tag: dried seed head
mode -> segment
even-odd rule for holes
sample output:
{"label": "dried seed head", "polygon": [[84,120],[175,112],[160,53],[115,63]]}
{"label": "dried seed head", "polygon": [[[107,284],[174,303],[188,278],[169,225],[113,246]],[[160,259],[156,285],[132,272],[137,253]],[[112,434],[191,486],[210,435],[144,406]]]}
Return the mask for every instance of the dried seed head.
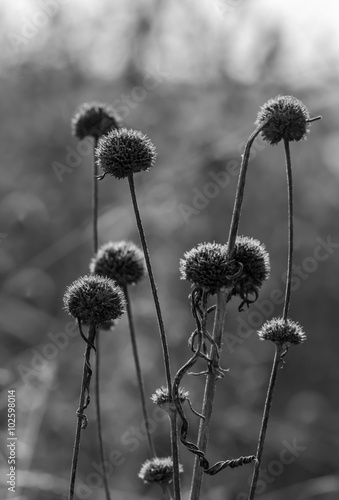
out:
{"label": "dried seed head", "polygon": [[121,124],[121,120],[114,108],[106,104],[95,102],[90,103],[85,103],[81,105],[72,119],[71,124],[72,128],[72,132],[77,138],[81,140],[87,136],[91,136],[97,139],[111,130],[120,128]]}
{"label": "dried seed head", "polygon": [[262,129],[261,133],[264,139],[271,144],[277,144],[283,139],[290,141],[299,141],[306,138],[309,131],[309,126],[308,121],[310,117],[309,113],[305,105],[299,100],[292,96],[278,96],[268,100],[261,108],[257,116],[256,125],[261,125],[269,118],[269,123]]}
{"label": "dried seed head", "polygon": [[258,332],[258,334],[261,340],[269,340],[275,343],[280,344],[300,344],[306,340],[306,336],[302,328],[298,323],[287,318],[286,323],[283,318],[273,318],[265,323]]}
{"label": "dried seed head", "polygon": [[227,258],[227,246],[215,243],[202,243],[192,249],[184,254],[184,259],[180,259],[180,267],[181,279],[185,279],[193,283],[206,289],[209,293],[214,294],[222,288],[231,286],[233,282],[233,277],[237,269],[235,264]]}
{"label": "dried seed head", "polygon": [[269,255],[264,246],[257,239],[241,236],[236,238],[236,241],[232,258],[238,266],[242,264],[242,272],[236,282],[232,292],[232,295],[240,296],[245,303],[250,303],[249,296],[253,295],[257,297],[258,293],[264,282],[268,279],[270,272],[270,268]]}
{"label": "dried seed head", "polygon": [[90,272],[96,274],[110,278],[114,280],[122,287],[135,284],[141,280],[146,275],[146,266],[143,252],[132,242],[121,241],[119,242],[110,242],[102,246],[92,260],[90,264]]}
{"label": "dried seed head", "polygon": [[135,173],[148,170],[154,166],[156,157],[156,150],[153,144],[147,136],[138,131],[123,128],[118,130],[113,130],[100,139],[96,151],[99,167],[103,170],[104,174],[108,174],[120,179],[127,177]]}
{"label": "dried seed head", "polygon": [[[171,403],[169,399],[169,395],[168,388],[164,386],[160,388],[156,389],[155,394],[151,395],[151,399],[155,405],[156,404],[163,409],[168,412],[176,409],[175,404]],[[182,404],[187,400],[189,396],[189,392],[180,386],[178,390],[178,395],[179,399]]]}
{"label": "dried seed head", "polygon": [[119,318],[123,314],[125,305],[124,295],[120,288],[110,279],[95,275],[86,275],[79,278],[67,287],[63,300],[64,304],[64,309],[73,317],[80,320],[85,325],[94,324],[98,326],[115,319]]}
{"label": "dried seed head", "polygon": [[[145,461],[140,470],[138,477],[146,483],[171,483],[173,479],[173,462],[171,457],[161,458],[156,457]],[[179,473],[183,473],[183,466],[179,463]]]}

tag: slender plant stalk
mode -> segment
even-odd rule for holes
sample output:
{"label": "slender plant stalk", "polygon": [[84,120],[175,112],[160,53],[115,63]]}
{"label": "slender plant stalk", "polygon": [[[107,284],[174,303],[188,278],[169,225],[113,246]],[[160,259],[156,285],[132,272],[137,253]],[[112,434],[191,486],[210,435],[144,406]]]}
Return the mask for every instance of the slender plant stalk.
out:
{"label": "slender plant stalk", "polygon": [[179,469],[179,457],[178,434],[178,430],[177,413],[176,408],[170,411],[171,438],[172,447],[173,469],[173,482],[174,500],[180,500],[181,496],[180,478]]}
{"label": "slender plant stalk", "polygon": [[[210,372],[207,377],[204,395],[202,412],[204,419],[200,421],[199,431],[197,445],[202,452],[205,453],[208,445],[209,433],[217,380],[219,376],[213,369],[218,364],[218,353],[214,345],[211,348],[210,358],[213,360]],[[214,320],[213,337],[220,353],[222,344],[222,340],[226,313],[227,302],[229,291],[219,291],[217,294],[217,306]],[[191,487],[190,500],[198,500],[200,495],[203,474],[203,470],[199,463],[198,457],[196,457],[194,465]]]}
{"label": "slender plant stalk", "polygon": [[[101,410],[100,401],[100,372],[99,331],[96,340],[96,354],[95,377],[95,402],[99,448],[100,458],[102,464],[104,484],[107,500],[111,500],[109,489],[109,482],[108,473],[104,467],[105,457],[102,434]],[[96,161],[96,155],[95,151],[99,140],[95,137],[94,140],[93,163],[92,197],[92,213],[93,235],[93,253],[96,254],[98,250],[98,171],[98,167]]]}
{"label": "slender plant stalk", "polygon": [[[139,233],[147,268],[154,302],[157,316],[162,347],[166,378],[170,403],[173,403],[173,390],[171,376],[169,351],[168,347],[166,334],[163,320],[155,281],[146,239],[138,205],[135,189],[134,178],[132,173],[128,178],[132,201]],[[179,466],[178,447],[178,438],[176,426],[176,421],[173,425],[173,420],[171,420],[171,443],[173,463],[174,481],[174,500],[180,500],[181,496],[180,489]]]}
{"label": "slender plant stalk", "polygon": [[162,345],[166,377],[170,400],[172,401],[172,386],[171,379],[170,360],[166,334],[163,320],[156,286],[151,263],[146,239],[143,227],[135,191],[135,188],[133,174],[128,177],[132,201],[133,205],[138,229],[143,249],[147,268],[157,316]]}
{"label": "slender plant stalk", "polygon": [[[255,496],[256,488],[260,470],[260,465],[264,447],[264,443],[271,409],[278,368],[281,361],[281,357],[283,350],[283,344],[276,344],[276,349],[274,361],[270,380],[266,399],[256,456],[257,459],[254,468],[251,487],[249,495],[249,500],[253,500]],[[287,184],[288,194],[288,254],[287,273],[285,293],[283,313],[283,318],[285,322],[287,319],[291,295],[291,289],[293,262],[293,231],[294,227],[293,222],[293,192],[292,169],[289,142],[285,137],[284,142],[286,161]]]}
{"label": "slender plant stalk", "polygon": [[95,151],[97,146],[98,141],[97,138],[94,138],[93,166],[93,170],[92,193],[92,213],[93,235],[93,253],[96,254],[98,249],[98,181],[97,176],[98,178],[98,166],[96,162],[96,155]]}
{"label": "slender plant stalk", "polygon": [[149,419],[147,411],[144,384],[141,369],[136,338],[133,318],[129,294],[127,286],[124,286],[124,291],[126,302],[126,307],[129,324],[132,348],[136,372],[138,382],[141,401],[143,415],[145,423],[146,430],[150,454],[154,457],[156,457],[156,454],[154,445],[150,430]]}
{"label": "slender plant stalk", "polygon": [[[258,135],[268,122],[266,121],[256,128],[250,136],[246,144],[242,160],[233,211],[228,240],[227,255],[230,256],[233,252],[238,231],[245,187],[247,170],[249,162],[251,146]],[[211,418],[216,388],[217,375],[211,370],[206,381],[202,413],[205,418],[200,424],[198,439],[198,447],[205,453],[207,448]],[[221,351],[223,333],[226,311],[226,306],[228,299],[228,292],[219,292],[217,295],[217,308],[214,326],[214,339],[219,348],[219,356]],[[196,458],[194,466],[193,475],[191,486],[190,500],[198,500],[200,495],[203,473],[199,463],[198,458]],[[217,352],[212,348],[211,352],[212,360],[216,361]]]}
{"label": "slender plant stalk", "polygon": [[252,480],[251,487],[249,495],[248,500],[253,500],[255,496],[255,493],[260,470],[260,466],[263,452],[265,439],[270,413],[276,381],[278,369],[281,361],[281,356],[283,349],[283,344],[276,344],[275,347],[276,347],[275,356],[274,360],[270,379],[266,398],[264,410],[258,443],[256,455],[256,460]]}
{"label": "slender plant stalk", "polygon": [[245,187],[247,170],[249,162],[250,154],[251,147],[254,141],[261,131],[267,124],[267,120],[256,128],[249,138],[246,144],[244,153],[242,157],[242,161],[240,170],[239,177],[233,211],[228,240],[228,255],[230,255],[233,251],[238,231],[242,206]]}
{"label": "slender plant stalk", "polygon": [[88,340],[86,347],[85,356],[79,402],[79,407],[77,411],[77,422],[74,443],[72,460],[70,480],[69,495],[68,500],[73,500],[74,496],[74,490],[80,447],[81,431],[84,427],[84,423],[86,418],[84,415],[84,410],[87,406],[89,401],[89,387],[91,375],[90,360],[90,355],[96,333],[96,327],[92,324],[89,329]]}
{"label": "slender plant stalk", "polygon": [[287,273],[285,294],[283,314],[283,317],[286,322],[290,303],[291,291],[292,272],[293,262],[293,231],[294,227],[293,222],[294,218],[293,213],[293,192],[292,171],[290,151],[289,142],[287,139],[284,139],[284,143],[286,159],[286,172],[287,176],[288,198],[288,256]]}
{"label": "slender plant stalk", "polygon": [[95,402],[97,422],[97,426],[99,445],[100,457],[102,465],[104,484],[105,491],[107,500],[111,500],[109,488],[109,481],[108,472],[104,466],[105,462],[105,454],[102,436],[101,408],[100,401],[100,354],[99,350],[100,346],[99,339],[99,331],[96,337],[96,353],[95,376]]}

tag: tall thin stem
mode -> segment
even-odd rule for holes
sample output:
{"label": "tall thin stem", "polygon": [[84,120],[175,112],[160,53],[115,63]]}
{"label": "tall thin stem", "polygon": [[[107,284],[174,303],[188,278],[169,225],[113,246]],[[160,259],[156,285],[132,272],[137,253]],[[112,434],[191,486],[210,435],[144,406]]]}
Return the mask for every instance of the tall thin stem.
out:
{"label": "tall thin stem", "polygon": [[145,423],[146,430],[150,454],[154,457],[156,457],[156,454],[154,445],[150,430],[149,418],[147,411],[144,384],[141,369],[136,338],[133,318],[132,311],[129,294],[127,286],[124,286],[124,291],[126,302],[126,307],[129,324],[132,348],[139,390],[141,401],[143,415]]}
{"label": "tall thin stem", "polygon": [[172,456],[173,460],[173,482],[174,500],[180,500],[181,498],[180,478],[179,469],[179,457],[178,436],[177,413],[176,409],[171,410],[169,415],[170,419],[171,429]]}
{"label": "tall thin stem", "polygon": [[[234,205],[228,239],[227,255],[231,256],[234,248],[238,231],[246,181],[247,170],[249,162],[251,146],[258,135],[267,124],[268,120],[257,127],[250,136],[246,144],[242,160]],[[198,441],[198,448],[205,453],[208,445],[209,433],[217,379],[218,375],[212,369],[206,380],[202,414],[206,418],[200,422]],[[225,291],[217,293],[217,308],[214,325],[214,339],[218,347],[219,353],[212,346],[211,355],[214,363],[216,363],[217,358],[221,353],[223,332],[229,291]],[[196,456],[194,467],[192,481],[191,485],[190,500],[198,500],[200,495],[202,482],[203,472],[198,459]]]}
{"label": "tall thin stem", "polygon": [[263,128],[267,125],[267,120],[264,123],[257,127],[248,139],[242,159],[237,187],[236,196],[233,211],[231,223],[229,231],[228,244],[228,255],[230,255],[233,251],[238,231],[242,206],[245,187],[247,170],[249,162],[250,154],[251,147],[254,141]]}
{"label": "tall thin stem", "polygon": [[[97,425],[100,459],[102,464],[104,484],[107,500],[111,500],[109,489],[109,482],[108,473],[104,467],[105,459],[105,454],[103,442],[102,431],[100,396],[100,371],[99,332],[96,338],[96,354],[95,377],[95,402]],[[95,153],[98,142],[98,138],[94,136],[93,165],[92,196],[92,213],[93,235],[93,253],[96,254],[98,250],[98,199],[99,201],[98,192],[98,166],[96,162],[96,153]]]}
{"label": "tall thin stem", "polygon": [[154,301],[158,322],[162,346],[166,377],[169,394],[169,398],[172,402],[172,386],[171,379],[170,360],[166,334],[159,301],[156,284],[154,279],[152,267],[147,244],[136,196],[133,174],[128,177],[128,178],[132,201],[134,209],[137,225],[144,254]]}
{"label": "tall thin stem", "polygon": [[98,249],[98,178],[97,180],[98,174],[98,166],[96,162],[96,153],[95,153],[97,146],[98,140],[95,136],[94,140],[93,163],[93,168],[92,191],[92,213],[93,235],[93,253],[96,254]]}
{"label": "tall thin stem", "polygon": [[[166,334],[163,320],[155,281],[152,268],[146,237],[144,231],[136,196],[133,173],[128,178],[132,201],[139,233],[149,277],[150,284],[156,311],[164,359],[165,373],[167,384],[170,403],[173,403],[173,390],[171,376],[169,351],[168,347]],[[174,490],[174,500],[180,500],[179,464],[178,459],[178,440],[177,431],[173,429],[173,424],[171,424],[172,428],[171,437],[171,444],[173,461],[174,479],[174,485],[177,485]]]}
{"label": "tall thin stem", "polygon": [[252,480],[251,487],[249,495],[248,500],[252,500],[254,499],[257,483],[259,476],[261,460],[263,452],[265,439],[273,398],[274,390],[276,382],[278,369],[281,361],[281,356],[283,349],[283,344],[276,344],[276,348],[275,355],[270,379],[266,398],[264,410],[258,443],[256,455],[256,460]]}
{"label": "tall thin stem", "polygon": [[284,304],[283,317],[286,322],[288,313],[290,303],[291,291],[292,271],[293,267],[293,232],[294,228],[293,221],[293,191],[292,170],[289,143],[288,139],[284,139],[284,142],[286,161],[287,185],[288,189],[288,256],[287,273]]}
{"label": "tall thin stem", "polygon": [[[214,320],[213,337],[218,350],[212,345],[210,356],[212,360],[211,369],[207,377],[204,395],[202,412],[204,419],[200,421],[199,431],[197,445],[200,450],[205,453],[207,448],[209,437],[209,433],[217,380],[221,376],[212,368],[217,368],[219,355],[221,350],[223,333],[226,314],[227,298],[230,291],[219,291],[217,295],[217,306]],[[198,457],[196,457],[194,465],[191,487],[190,500],[199,500],[202,482],[203,470],[199,463]]]}
{"label": "tall thin stem", "polygon": [[[77,420],[74,443],[72,460],[70,480],[69,495],[68,500],[73,500],[74,494],[75,483],[78,461],[80,448],[81,432],[87,425],[87,418],[84,414],[85,409],[89,403],[89,388],[92,371],[90,365],[90,355],[96,333],[96,327],[91,324],[89,331],[85,353],[85,357],[83,369],[82,379],[79,402],[79,407],[77,411]],[[81,328],[80,323],[79,324],[79,328]]]}
{"label": "tall thin stem", "polygon": [[109,481],[108,472],[104,466],[105,462],[105,454],[102,435],[101,409],[100,400],[100,354],[99,350],[100,346],[99,339],[99,331],[96,337],[96,353],[95,376],[95,402],[97,422],[97,426],[99,446],[100,457],[102,465],[104,485],[107,500],[110,500]]}

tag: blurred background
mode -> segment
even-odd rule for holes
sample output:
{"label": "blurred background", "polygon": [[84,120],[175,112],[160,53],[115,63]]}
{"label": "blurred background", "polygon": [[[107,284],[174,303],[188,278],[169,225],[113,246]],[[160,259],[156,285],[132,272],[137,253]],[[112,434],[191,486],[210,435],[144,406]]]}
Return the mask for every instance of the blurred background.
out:
{"label": "blurred background", "polygon": [[[185,252],[202,241],[226,242],[242,152],[261,105],[278,94],[296,96],[304,102],[313,117],[321,113],[323,119],[313,124],[307,141],[291,144],[295,188],[295,274],[290,316],[303,325],[309,340],[289,351],[284,369],[280,370],[268,433],[258,497],[264,500],[336,500],[339,493],[338,456],[339,447],[338,278],[339,268],[338,193],[339,161],[339,42],[337,1],[247,0],[154,1],[24,0],[0,3],[1,38],[0,135],[1,152],[0,247],[1,297],[1,412],[3,424],[1,454],[1,498],[32,500],[66,498],[83,359],[84,344],[61,305],[66,285],[87,272],[92,253],[91,232],[91,195],[92,153],[87,141],[80,143],[71,135],[70,120],[82,102],[97,100],[115,105],[127,127],[140,130],[149,136],[159,152],[154,170],[136,176],[136,185],[167,329],[173,373],[191,356],[186,342],[194,328],[188,298],[190,283],[180,281],[178,262]],[[238,313],[239,299],[234,299],[228,311],[222,362],[230,372],[219,382],[208,453],[211,462],[254,453],[273,356],[273,345],[259,341],[256,331],[265,320],[280,314],[287,253],[287,199],[283,145],[271,147],[258,138],[253,148],[239,234],[255,237],[265,244],[271,258],[271,275],[257,302],[244,312]],[[148,457],[126,316],[112,332],[102,332],[102,400],[105,449],[109,460],[112,499],[160,498],[160,489],[144,484],[136,475]],[[146,280],[131,291],[146,392],[149,396],[165,381],[160,342],[149,285]],[[127,183],[108,178],[100,182],[99,243],[129,239],[139,244]],[[79,499],[104,500],[93,401],[87,411],[90,423],[82,438],[77,495]],[[203,500],[244,500],[253,467],[246,466],[204,479]],[[16,389],[18,429],[18,479],[16,495],[7,491],[7,390]],[[149,401],[153,434],[159,456],[170,455],[169,425]],[[204,381],[202,377],[187,377],[183,382],[197,411],[201,408]],[[181,449],[183,499],[188,498],[193,456]],[[192,414],[190,438],[195,441],[198,421]]]}

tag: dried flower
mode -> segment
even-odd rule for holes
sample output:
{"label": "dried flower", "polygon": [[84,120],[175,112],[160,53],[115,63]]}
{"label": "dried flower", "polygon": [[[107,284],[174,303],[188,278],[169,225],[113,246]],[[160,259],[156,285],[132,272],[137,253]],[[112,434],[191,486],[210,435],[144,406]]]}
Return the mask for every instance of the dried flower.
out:
{"label": "dried flower", "polygon": [[[171,457],[161,458],[156,457],[145,461],[140,470],[138,477],[146,483],[168,483],[172,482],[173,478],[173,461]],[[183,466],[179,463],[179,473],[183,473]]]}
{"label": "dried flower", "polygon": [[[164,386],[160,388],[156,389],[155,394],[152,394],[151,399],[155,405],[156,404],[163,409],[168,412],[172,409],[175,410],[175,404],[171,403],[169,399],[169,395],[168,388]],[[182,404],[189,398],[189,392],[180,386],[178,390],[178,395],[179,399]]]}
{"label": "dried flower", "polygon": [[127,177],[135,173],[148,170],[154,166],[156,157],[156,150],[153,144],[147,136],[138,131],[123,128],[118,130],[113,130],[100,139],[96,151],[99,167],[103,170],[104,174],[108,174],[120,179]]}
{"label": "dried flower", "polygon": [[72,128],[72,132],[77,138],[81,140],[87,136],[93,137],[97,139],[111,130],[120,128],[121,124],[121,120],[114,108],[106,104],[95,102],[85,103],[81,105],[71,121]]}
{"label": "dried flower", "polygon": [[90,272],[99,275],[108,277],[114,280],[122,287],[135,284],[141,280],[146,275],[146,266],[143,252],[132,242],[121,241],[119,242],[110,242],[102,246],[92,260],[90,264]]}
{"label": "dried flower", "polygon": [[268,278],[270,273],[270,268],[269,255],[266,250],[264,245],[257,240],[256,239],[243,236],[239,236],[236,240],[232,258],[238,266],[242,264],[242,271],[233,288],[232,295],[236,295],[241,297],[244,303],[250,303],[248,296],[254,294],[256,299],[259,291],[263,284]]}
{"label": "dried flower", "polygon": [[283,139],[290,141],[299,141],[306,138],[309,131],[309,126],[308,121],[310,117],[309,113],[305,105],[299,100],[292,96],[281,96],[279,95],[274,98],[268,100],[261,108],[257,116],[256,124],[260,125],[269,119],[267,125],[262,129],[261,133],[264,139],[271,144],[277,144]]}
{"label": "dried flower", "polygon": [[306,340],[306,336],[302,328],[298,323],[288,319],[286,321],[282,318],[273,318],[265,323],[258,332],[258,334],[261,340],[269,340],[275,343],[282,344],[300,344]]}
{"label": "dried flower", "polygon": [[123,293],[119,287],[110,279],[95,275],[86,275],[79,278],[67,287],[63,300],[65,310],[73,317],[80,320],[84,325],[94,324],[98,326],[115,319],[120,318],[124,311],[125,301]]}
{"label": "dried flower", "polygon": [[202,243],[192,249],[184,254],[184,259],[180,259],[180,267],[181,279],[185,279],[208,290],[210,294],[214,294],[222,288],[227,287],[232,285],[237,268],[234,262],[230,261],[227,256],[227,246],[215,243]]}

